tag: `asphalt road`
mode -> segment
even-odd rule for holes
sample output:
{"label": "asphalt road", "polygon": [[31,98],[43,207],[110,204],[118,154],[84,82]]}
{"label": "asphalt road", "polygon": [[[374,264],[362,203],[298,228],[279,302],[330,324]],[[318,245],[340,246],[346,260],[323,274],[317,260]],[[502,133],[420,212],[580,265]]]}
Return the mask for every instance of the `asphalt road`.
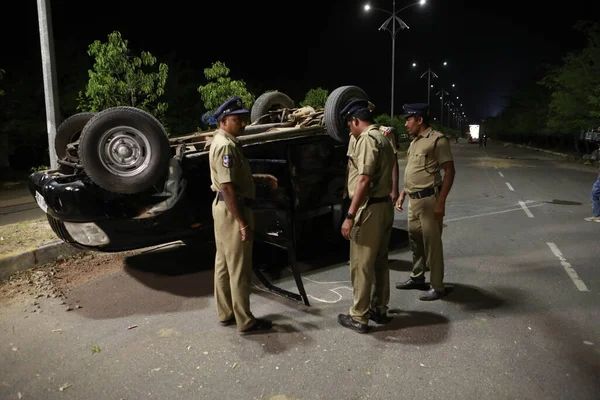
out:
{"label": "asphalt road", "polygon": [[[311,302],[310,308],[257,289],[252,297],[253,313],[276,321],[274,333],[240,337],[234,328],[217,325],[213,297],[212,254],[198,248],[169,248],[124,259],[122,268],[78,286],[68,293],[70,303],[78,303],[83,307],[69,312],[56,299],[39,299],[45,312],[24,315],[22,307],[3,308],[0,318],[0,399],[53,399],[417,399],[598,399],[600,395],[600,260],[600,224],[582,220],[592,214],[588,195],[597,172],[594,168],[563,163],[553,156],[489,142],[485,150],[469,144],[453,145],[458,174],[447,205],[444,235],[447,285],[453,288],[452,294],[437,302],[420,302],[417,291],[391,290],[391,311],[395,317],[390,325],[377,327],[364,336],[339,326],[335,317],[350,307],[351,292],[345,252],[334,249],[318,249],[302,262],[303,280]],[[406,279],[411,266],[411,254],[405,245],[390,253],[392,283]],[[278,286],[295,290],[294,282],[284,268]],[[406,226],[406,214],[397,213],[397,226]],[[67,383],[73,385],[59,392],[59,387]],[[97,344],[100,353],[89,350]]]}

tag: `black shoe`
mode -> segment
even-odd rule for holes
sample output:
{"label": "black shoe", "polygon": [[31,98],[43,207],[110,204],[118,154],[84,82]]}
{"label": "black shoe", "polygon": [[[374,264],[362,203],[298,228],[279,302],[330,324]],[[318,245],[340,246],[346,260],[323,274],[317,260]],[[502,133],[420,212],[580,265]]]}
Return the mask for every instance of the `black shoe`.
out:
{"label": "black shoe", "polygon": [[424,295],[419,297],[420,300],[425,301],[433,301],[439,299],[443,297],[447,294],[445,290],[443,291],[439,291],[432,288]]}
{"label": "black shoe", "polygon": [[363,324],[356,321],[349,315],[345,314],[339,314],[338,317],[338,323],[343,326],[345,327],[353,330],[360,333],[367,333],[368,331],[368,324]]}
{"label": "black shoe", "polygon": [[380,325],[385,324],[387,324],[391,322],[393,318],[387,315],[388,314],[384,312],[382,313],[377,313],[372,311],[371,310],[369,319]]}
{"label": "black shoe", "polygon": [[423,278],[419,279],[417,278],[409,278],[407,281],[403,282],[399,282],[395,284],[396,289],[404,289],[406,290],[410,289],[414,289],[427,290],[429,286],[425,283],[425,279]]}
{"label": "black shoe", "polygon": [[222,326],[229,326],[235,323],[235,317],[232,317],[228,319],[223,321],[219,321],[219,324]]}
{"label": "black shoe", "polygon": [[249,328],[246,329],[242,331],[239,332],[244,335],[253,333],[265,330],[268,330],[272,328],[272,322],[268,320],[260,319],[256,319],[254,324]]}

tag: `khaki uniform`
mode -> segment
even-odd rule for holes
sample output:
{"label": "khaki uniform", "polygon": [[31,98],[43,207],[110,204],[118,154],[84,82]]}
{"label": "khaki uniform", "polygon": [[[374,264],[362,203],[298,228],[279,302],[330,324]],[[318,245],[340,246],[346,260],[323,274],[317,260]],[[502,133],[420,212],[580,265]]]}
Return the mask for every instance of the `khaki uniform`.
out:
{"label": "khaki uniform", "polygon": [[[433,289],[440,291],[444,290],[443,280],[444,270],[443,245],[441,240],[443,221],[434,219],[434,209],[442,182],[441,169],[440,165],[453,159],[449,143],[446,137],[441,133],[428,128],[423,134],[417,136],[411,143],[407,153],[407,162],[404,174],[404,184],[406,193],[409,197],[408,214],[408,225],[409,237],[413,258],[413,268],[410,278],[423,279],[425,271],[431,271],[430,282]],[[409,196],[428,188],[435,188],[435,194],[422,198],[413,198]]]}
{"label": "khaki uniform", "polygon": [[[390,142],[383,137],[376,124],[369,126],[357,139],[351,138],[348,150],[349,161],[348,170],[348,194],[351,199],[355,194],[359,176],[363,174],[371,175],[371,184],[367,198],[357,211],[350,237],[350,270],[354,296],[353,305],[348,312],[354,320],[364,324],[368,323],[370,310],[380,313],[386,312],[389,301],[389,283],[388,246],[392,228],[394,213],[389,195],[392,187],[392,171],[395,158]],[[371,297],[371,290],[374,282],[375,288]]]}
{"label": "khaki uniform", "polygon": [[[242,242],[239,223],[227,207],[225,201],[221,200],[216,196],[212,206],[216,246],[215,267],[215,298],[218,317],[220,321],[225,321],[235,317],[238,329],[243,330],[251,327],[254,323],[255,319],[250,310],[250,290],[252,267],[253,242]],[[211,182],[211,189],[219,194],[222,183],[232,183],[236,194],[239,198],[240,211],[244,213],[250,229],[254,229],[254,221],[252,209],[244,204],[244,198],[255,199],[255,186],[249,163],[243,153],[240,142],[233,136],[223,130],[219,129],[215,134],[209,153]]]}

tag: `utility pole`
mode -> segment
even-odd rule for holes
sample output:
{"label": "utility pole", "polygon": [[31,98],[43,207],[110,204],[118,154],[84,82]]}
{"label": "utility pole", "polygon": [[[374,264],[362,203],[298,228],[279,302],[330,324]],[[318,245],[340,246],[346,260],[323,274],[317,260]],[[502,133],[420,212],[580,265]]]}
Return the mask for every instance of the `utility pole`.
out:
{"label": "utility pole", "polygon": [[452,128],[451,123],[451,106],[454,106],[454,103],[450,101],[449,100],[446,104],[448,107],[448,127],[451,128]]}
{"label": "utility pole", "polygon": [[56,135],[57,125],[60,119],[59,114],[58,88],[54,52],[53,34],[51,18],[50,0],[37,0],[40,38],[42,64],[46,110],[47,128],[49,149],[50,169],[58,169],[57,157],[54,144]]}
{"label": "utility pole", "polygon": [[427,75],[428,81],[427,86],[428,90],[427,97],[427,104],[430,105],[430,101],[431,83],[430,84],[432,74],[434,78],[438,78],[437,74],[431,70],[430,66],[430,62],[428,62],[428,68],[421,76],[422,79],[425,75]]}
{"label": "utility pole", "polygon": [[443,113],[444,99],[443,101],[444,94],[449,96],[448,92],[446,92],[443,88],[435,95],[439,95],[440,97],[441,103],[440,114],[441,112],[440,118],[441,116],[440,122],[440,124],[443,128]]}

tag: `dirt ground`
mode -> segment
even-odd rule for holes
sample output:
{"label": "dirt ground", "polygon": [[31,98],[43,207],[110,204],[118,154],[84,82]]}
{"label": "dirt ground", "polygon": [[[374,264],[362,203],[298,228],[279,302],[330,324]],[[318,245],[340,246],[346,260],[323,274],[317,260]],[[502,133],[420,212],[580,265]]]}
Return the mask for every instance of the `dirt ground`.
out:
{"label": "dirt ground", "polygon": [[60,240],[52,230],[46,218],[40,218],[35,220],[0,226],[0,255],[5,255],[24,251],[29,248],[36,247],[46,244],[58,241]]}
{"label": "dirt ground", "polygon": [[69,304],[68,294],[71,288],[105,275],[123,267],[123,259],[140,251],[131,251],[120,253],[101,253],[95,252],[81,253],[66,257],[60,257],[54,262],[43,265],[36,268],[20,272],[13,275],[5,281],[0,281],[0,309],[4,306],[17,303],[26,305],[26,312],[37,312],[40,308],[36,300],[43,297],[62,299],[66,311],[77,308],[76,304]]}

